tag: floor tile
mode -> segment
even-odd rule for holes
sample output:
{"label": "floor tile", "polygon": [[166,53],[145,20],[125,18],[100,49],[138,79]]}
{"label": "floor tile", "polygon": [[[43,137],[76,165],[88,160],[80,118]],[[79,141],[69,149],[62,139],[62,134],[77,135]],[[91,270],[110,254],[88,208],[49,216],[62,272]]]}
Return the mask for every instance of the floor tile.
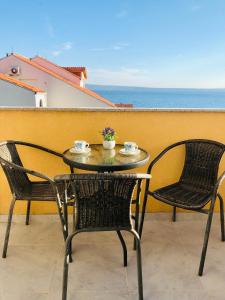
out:
{"label": "floor tile", "polygon": [[[206,216],[198,214],[186,213],[178,213],[177,222],[171,222],[171,214],[165,213],[147,214],[144,226],[142,242],[144,300],[224,300],[225,261],[224,257],[225,243],[220,242],[220,224],[219,215],[215,213],[210,238],[203,277],[197,275],[206,221]],[[61,300],[63,267],[64,245],[58,216],[31,216],[31,223],[28,227],[24,225],[24,216],[14,216],[12,230],[8,250],[8,255],[6,259],[0,259],[0,300]],[[69,266],[68,300],[115,300],[138,300],[136,253],[133,249],[133,237],[127,232],[123,233],[128,248],[128,267],[123,268],[123,256],[121,245],[116,234],[106,232],[102,233],[87,233],[78,235],[73,242],[73,262]],[[6,224],[6,216],[0,216],[0,245],[2,248]]]}

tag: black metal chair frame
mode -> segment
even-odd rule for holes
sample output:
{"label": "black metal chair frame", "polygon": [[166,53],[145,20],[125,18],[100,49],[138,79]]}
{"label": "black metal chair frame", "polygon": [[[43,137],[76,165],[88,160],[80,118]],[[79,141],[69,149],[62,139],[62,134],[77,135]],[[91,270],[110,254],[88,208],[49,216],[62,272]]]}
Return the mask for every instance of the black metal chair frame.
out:
{"label": "black metal chair frame", "polygon": [[[60,197],[57,185],[51,178],[45,175],[30,169],[24,168],[21,161],[19,165],[9,161],[0,156],[0,163],[4,171],[8,181],[11,191],[12,195],[12,199],[9,210],[8,219],[3,250],[2,257],[6,258],[9,239],[10,232],[13,213],[14,207],[17,200],[27,201],[26,222],[25,224],[28,225],[29,223],[30,213],[31,201],[56,201],[58,212],[60,218],[64,240],[66,240],[68,233],[67,223],[65,221],[62,208],[63,204],[62,201],[62,197]],[[44,181],[44,183],[48,183],[52,189],[54,195],[53,199],[46,198],[46,200],[44,195],[39,195],[35,197],[18,197],[15,188],[14,184],[10,176],[7,172],[7,170],[14,171],[18,171],[22,174],[31,175]],[[26,142],[18,141],[13,141],[5,141],[0,143],[0,149],[4,146],[10,145],[10,144],[15,146],[18,145],[26,146],[40,150],[56,156],[62,159],[62,154],[44,147],[34,144]],[[35,181],[31,183],[36,183]]]}
{"label": "black metal chair frame", "polygon": [[[142,234],[145,215],[146,207],[148,199],[148,196],[152,196],[156,199],[164,202],[168,204],[173,206],[172,221],[175,222],[176,220],[176,206],[184,209],[202,213],[208,215],[208,217],[205,232],[203,245],[200,262],[198,273],[199,276],[202,276],[204,267],[207,249],[212,220],[216,198],[218,197],[220,205],[220,210],[221,232],[221,241],[225,241],[224,222],[224,207],[223,200],[221,195],[218,191],[219,187],[222,183],[225,177],[225,172],[215,181],[214,186],[209,196],[207,203],[205,203],[203,207],[196,209],[191,207],[187,207],[180,205],[176,203],[172,204],[155,197],[153,192],[149,190],[150,184],[150,179],[146,180],[146,184],[144,198],[142,209],[140,225],[139,230],[139,235],[141,239]],[[155,164],[170,150],[178,146],[185,145],[185,146],[189,143],[206,143],[214,145],[218,145],[222,150],[220,151],[225,152],[225,145],[221,143],[215,141],[203,139],[192,139],[178,142],[171,145],[166,148],[151,162],[146,173],[150,174],[152,173],[152,169]],[[218,170],[220,161],[222,157],[223,152],[221,156],[218,160],[217,170],[217,177],[218,175]],[[209,203],[210,201],[210,208],[205,210],[204,206]],[[181,176],[182,178],[183,172]]]}
{"label": "black metal chair frame", "polygon": [[[131,200],[133,201],[130,203],[133,205],[135,205],[135,210],[134,214],[131,215],[131,217],[134,221],[134,228],[137,233],[138,231],[139,226],[140,206],[140,195],[142,190],[141,187],[141,181],[138,181],[137,185],[136,198]],[[72,221],[73,219],[73,230],[75,230],[75,225],[76,219],[75,221],[76,204],[76,200],[74,196],[74,199],[71,201],[67,200],[69,199],[64,199],[64,212],[65,222],[68,229],[68,206],[72,206],[73,208],[72,217],[73,215]],[[134,237],[133,249],[136,250],[136,242]],[[123,241],[120,234],[118,234],[118,236],[123,246]],[[74,168],[70,166],[71,174],[74,174]],[[70,262],[72,262],[72,256],[70,256]],[[108,172],[112,174],[114,172]],[[151,175],[149,175],[149,178],[151,178]],[[102,172],[97,172],[100,173]]]}
{"label": "black metal chair frame", "polygon": [[[69,262],[71,262],[71,253],[72,241],[75,236],[80,233],[85,232],[113,231],[116,231],[121,243],[123,251],[123,263],[125,268],[127,265],[127,249],[126,244],[120,231],[127,231],[131,233],[134,237],[136,246],[137,259],[138,281],[139,300],[143,300],[143,294],[142,271],[141,252],[140,239],[138,234],[131,220],[132,218],[130,209],[129,216],[129,224],[126,226],[116,226],[110,225],[114,221],[110,221],[108,226],[100,227],[95,218],[91,221],[93,222],[91,226],[87,228],[80,226],[82,218],[79,214],[80,199],[77,193],[77,187],[76,185],[78,181],[86,181],[92,182],[96,181],[100,184],[108,180],[132,180],[134,183],[133,190],[136,184],[138,185],[136,202],[139,203],[140,199],[140,188],[142,180],[150,178],[149,174],[128,174],[106,173],[100,173],[96,174],[82,174],[60,175],[55,177],[56,182],[65,182],[65,190],[67,190],[68,186],[72,184],[73,191],[75,195],[77,208],[76,213],[76,222],[74,232],[67,237],[65,249],[64,267],[63,276],[63,287],[62,300],[66,300],[67,298],[68,271],[69,267]],[[93,196],[92,201],[97,204],[99,194]],[[129,207],[131,207],[132,201],[130,194],[130,198],[125,200],[129,201]],[[107,192],[103,197],[104,197],[105,203],[107,203]],[[103,207],[97,208],[98,212],[107,207]],[[114,201],[117,201],[116,195]],[[101,222],[98,217],[98,222],[102,223]],[[87,203],[87,208],[84,209],[88,209],[88,205]]]}

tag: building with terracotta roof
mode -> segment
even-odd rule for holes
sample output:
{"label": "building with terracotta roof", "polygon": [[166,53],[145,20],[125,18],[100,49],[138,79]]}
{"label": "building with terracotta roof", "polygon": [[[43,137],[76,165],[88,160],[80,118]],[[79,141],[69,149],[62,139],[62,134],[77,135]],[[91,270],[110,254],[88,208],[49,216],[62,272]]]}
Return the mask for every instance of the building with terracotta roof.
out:
{"label": "building with terracotta roof", "polygon": [[16,106],[20,105],[20,99],[22,99],[24,105],[29,106],[46,106],[46,95],[45,91],[39,88],[30,85],[24,82],[20,81],[15,78],[11,77],[11,76],[0,73],[0,105],[3,106]]}
{"label": "building with terracotta roof", "polygon": [[81,86],[84,86],[84,83],[87,78],[87,71],[85,67],[62,67],[66,70],[73,74],[74,74],[80,78],[81,82]]}
{"label": "building with terracotta roof", "polygon": [[[7,83],[15,86],[15,82],[18,82],[17,86],[25,90],[27,85],[34,90],[34,88],[40,89],[45,96],[45,100],[35,101],[37,107],[42,106],[61,108],[73,108],[80,107],[78,108],[87,107],[91,108],[102,107],[106,108],[109,107],[116,107],[113,103],[92,91],[84,87],[84,81],[87,77],[87,72],[84,67],[72,68],[61,67],[39,56],[32,58],[28,58],[18,54],[12,53],[0,59],[0,73],[14,80],[14,82],[8,80]],[[0,100],[5,98],[4,93],[11,93],[12,88],[7,91],[0,88]],[[19,99],[14,99],[17,104]],[[22,97],[21,100],[23,102]]]}

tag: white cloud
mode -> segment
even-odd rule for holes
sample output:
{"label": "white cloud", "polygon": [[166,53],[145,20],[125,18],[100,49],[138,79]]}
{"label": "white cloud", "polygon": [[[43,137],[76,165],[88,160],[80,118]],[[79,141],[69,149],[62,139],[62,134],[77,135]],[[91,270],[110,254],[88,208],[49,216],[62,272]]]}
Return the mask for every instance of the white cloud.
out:
{"label": "white cloud", "polygon": [[118,51],[124,49],[124,48],[129,46],[129,44],[125,42],[118,42],[120,43],[116,43],[115,45],[108,47],[99,47],[90,49],[91,51],[96,52],[110,51],[114,50],[112,51]]}
{"label": "white cloud", "polygon": [[113,46],[112,49],[116,51],[121,50],[128,46],[128,43],[120,42],[122,43],[118,43]]}
{"label": "white cloud", "polygon": [[68,41],[68,42],[63,43],[59,49],[52,51],[52,52],[51,54],[56,57],[60,55],[64,52],[72,49],[72,43]]}
{"label": "white cloud", "polygon": [[122,47],[117,45],[115,45],[114,47],[113,45],[113,50],[117,51],[122,49]]}
{"label": "white cloud", "polygon": [[121,67],[123,68],[117,69],[119,70],[101,69],[90,69],[89,72],[89,78],[91,83],[110,85],[115,85],[136,86],[152,86],[151,73],[143,69],[129,68]]}
{"label": "white cloud", "polygon": [[89,83],[95,84],[106,85],[113,85],[138,87],[147,87],[170,88],[225,88],[225,71],[223,70],[216,76],[207,73],[201,74],[199,70],[188,69],[188,66],[185,66],[178,68],[171,69],[171,66],[169,66],[163,70],[152,70],[150,71],[146,69],[130,68],[123,67],[116,69],[89,69]]}
{"label": "white cloud", "polygon": [[127,73],[130,74],[134,75],[139,74],[145,74],[147,73],[148,75],[148,71],[142,69],[132,68],[128,68],[122,67],[121,69],[122,71]]}
{"label": "white cloud", "polygon": [[50,38],[54,38],[55,36],[55,30],[53,25],[48,16],[46,16],[45,19],[46,27],[46,31],[48,35]]}
{"label": "white cloud", "polygon": [[127,10],[124,9],[124,10],[119,11],[116,15],[117,18],[125,18],[128,14]]}
{"label": "white cloud", "polygon": [[65,42],[63,45],[62,49],[64,50],[68,50],[72,49],[72,43],[68,41],[69,42]]}
{"label": "white cloud", "polygon": [[56,57],[60,55],[62,52],[63,51],[57,50],[56,50],[52,52],[52,55]]}

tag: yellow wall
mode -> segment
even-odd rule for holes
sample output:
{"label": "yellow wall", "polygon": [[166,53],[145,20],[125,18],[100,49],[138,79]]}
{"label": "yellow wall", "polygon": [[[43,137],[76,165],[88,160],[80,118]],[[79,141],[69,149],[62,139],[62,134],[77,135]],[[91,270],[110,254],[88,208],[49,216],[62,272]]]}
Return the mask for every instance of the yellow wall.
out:
{"label": "yellow wall", "polygon": [[[225,143],[225,112],[177,112],[155,111],[79,111],[33,110],[0,110],[0,140],[4,140],[9,139],[27,141],[48,147],[60,152],[70,147],[75,139],[83,139],[91,143],[101,143],[101,137],[99,132],[103,127],[108,126],[114,127],[118,134],[117,142],[123,143],[126,140],[136,141],[139,146],[149,151],[152,159],[165,147],[177,141],[192,138],[200,138],[213,139]],[[183,163],[184,149],[180,148],[169,155],[154,169],[152,183],[152,188],[154,188],[171,183],[179,176]],[[39,153],[35,150],[27,150],[21,152],[23,160],[25,166],[44,173],[50,176],[61,173],[69,172],[68,168],[57,158],[49,158],[48,154]],[[0,174],[0,214],[8,213],[9,202],[11,198],[9,188],[3,173],[1,169]],[[41,202],[32,204],[32,213],[50,213],[55,212],[55,205]],[[155,200],[151,200],[150,207],[151,211],[171,211],[170,207]],[[25,205],[19,202],[16,206],[16,213],[25,213]],[[145,172],[147,165],[133,171]],[[220,171],[225,170],[224,158],[221,164]],[[221,192],[225,196],[223,186]]]}

